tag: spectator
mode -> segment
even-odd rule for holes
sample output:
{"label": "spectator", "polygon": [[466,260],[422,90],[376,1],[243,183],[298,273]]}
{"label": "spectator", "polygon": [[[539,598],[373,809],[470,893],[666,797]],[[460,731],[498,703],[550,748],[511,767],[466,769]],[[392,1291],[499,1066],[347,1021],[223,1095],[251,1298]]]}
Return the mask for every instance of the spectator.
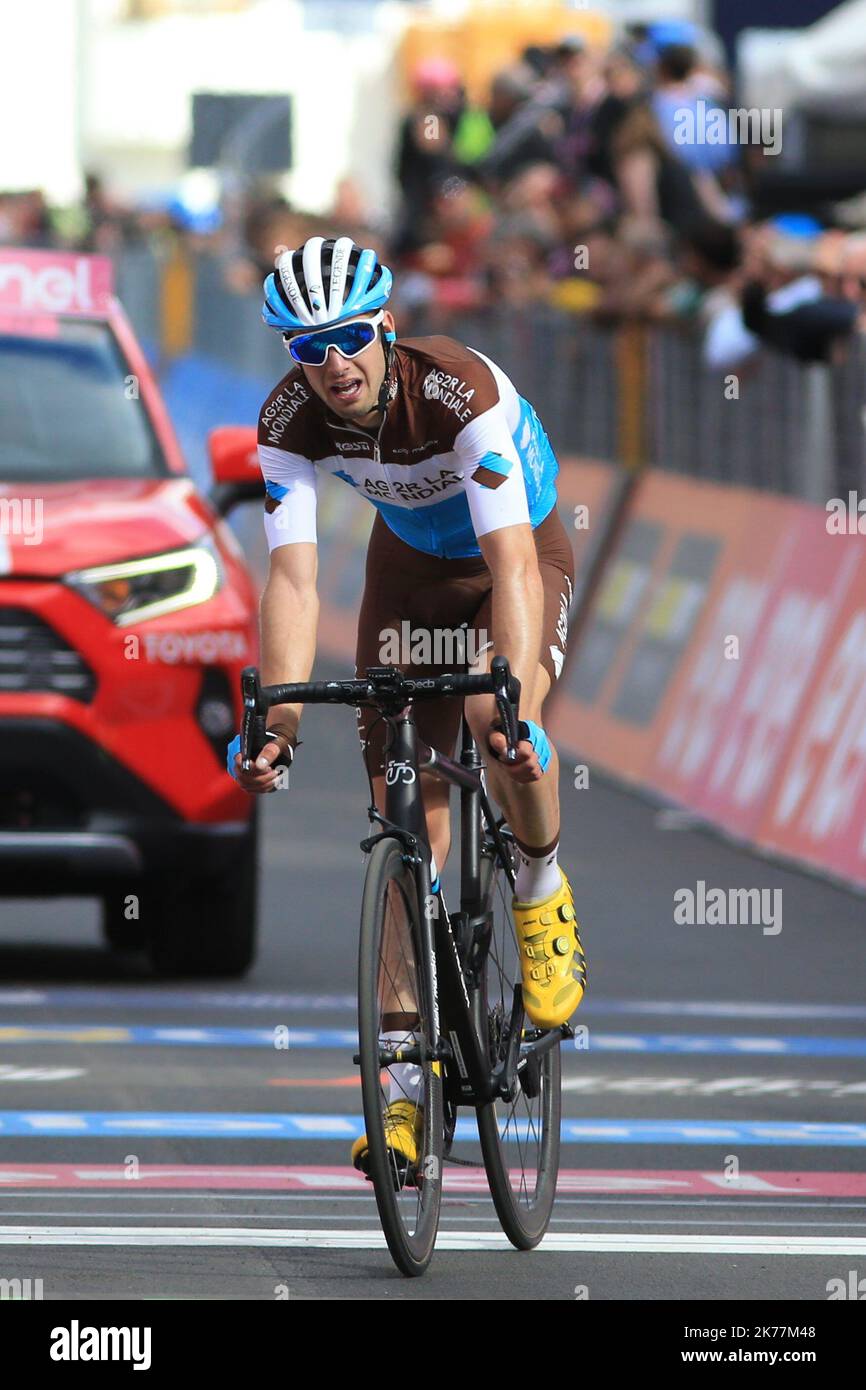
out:
{"label": "spectator", "polygon": [[531,164],[555,162],[555,141],[562,134],[564,123],[562,116],[544,95],[540,98],[535,96],[532,70],[523,65],[498,73],[492,82],[489,115],[495,134],[488,150],[475,166],[475,172],[489,190],[495,191]]}
{"label": "spectator", "polygon": [[651,228],[665,222],[676,231],[694,224],[707,214],[713,215],[716,207],[708,206],[693,175],[679,158],[671,153],[661,136],[655,118],[647,105],[642,103],[635,106],[620,123],[611,139],[610,153],[615,183],[621,199],[624,213]]}
{"label": "spectator", "polygon": [[565,173],[577,182],[587,170],[595,171],[592,162],[595,152],[597,138],[596,117],[608,93],[597,55],[591,52],[580,39],[563,41],[558,50],[559,71],[564,94],[561,108],[564,120],[563,134],[557,143],[557,158]]}
{"label": "spectator", "polygon": [[399,256],[418,247],[419,232],[429,211],[433,189],[449,177],[459,173],[459,163],[453,149],[453,140],[459,118],[466,104],[457,68],[444,58],[429,58],[418,64],[413,73],[414,98],[412,107],[402,120],[398,136],[395,172],[402,196],[400,216],[393,240],[395,251]]}

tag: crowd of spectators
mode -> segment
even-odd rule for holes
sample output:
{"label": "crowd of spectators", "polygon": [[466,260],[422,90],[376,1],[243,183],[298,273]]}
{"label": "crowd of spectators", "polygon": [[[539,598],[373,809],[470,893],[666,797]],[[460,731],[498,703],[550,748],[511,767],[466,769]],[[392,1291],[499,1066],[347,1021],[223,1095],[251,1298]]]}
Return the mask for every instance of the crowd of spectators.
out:
{"label": "crowd of spectators", "polygon": [[[866,324],[866,236],[796,211],[761,221],[754,213],[753,173],[765,154],[760,145],[738,143],[742,132],[726,118],[737,102],[718,37],[691,24],[670,23],[644,27],[601,53],[574,37],[548,49],[528,48],[514,66],[495,76],[486,110],[468,106],[457,69],[444,61],[422,64],[415,75],[415,102],[402,122],[395,170],[402,193],[401,214],[391,236],[404,302],[433,322],[447,322],[448,314],[493,303],[510,309],[538,303],[599,318],[695,323],[703,334],[703,359],[711,367],[738,366],[763,343],[805,362],[837,360],[853,332]],[[726,115],[711,137],[702,138],[700,119],[715,110]]]}
{"label": "crowd of spectators", "polygon": [[309,215],[272,191],[257,192],[215,221],[178,202],[132,210],[113,200],[96,174],[89,175],[82,206],[54,215],[39,192],[0,195],[0,243],[36,246],[59,244],[110,254],[128,245],[171,246],[179,241],[221,257],[228,291],[255,292],[273,265],[275,246],[297,245],[312,234],[347,234],[375,247],[397,272],[395,306],[402,330],[447,331],[461,314],[540,305],[609,322],[625,319],[694,323],[702,332],[704,362],[715,368],[735,367],[765,343],[804,362],[836,360],[866,316],[866,205],[848,218],[818,220],[797,210],[762,221],[755,215],[751,174],[765,156],[760,146],[739,144],[736,136],[702,138],[696,118],[710,109],[728,110],[737,104],[722,45],[712,32],[679,22],[633,28],[603,52],[572,36],[550,47],[532,46],[493,79],[486,104],[469,103],[458,67],[444,58],[427,58],[412,72],[413,98],[399,125],[393,158],[399,210],[388,224],[373,215],[357,182],[344,178],[328,215]]}

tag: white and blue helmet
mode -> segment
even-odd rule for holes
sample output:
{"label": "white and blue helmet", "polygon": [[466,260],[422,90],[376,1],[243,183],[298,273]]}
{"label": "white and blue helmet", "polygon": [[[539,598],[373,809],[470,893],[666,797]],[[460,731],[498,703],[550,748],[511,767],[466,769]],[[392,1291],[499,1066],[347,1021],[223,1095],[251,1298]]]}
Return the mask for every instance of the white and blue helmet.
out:
{"label": "white and blue helmet", "polygon": [[359,247],[350,237],[326,238],[310,237],[300,248],[283,252],[277,263],[276,269],[264,282],[265,301],[262,312],[264,322],[282,333],[294,333],[318,327],[331,327],[347,319],[374,312],[388,301],[392,289],[391,271],[380,262],[374,249]]}

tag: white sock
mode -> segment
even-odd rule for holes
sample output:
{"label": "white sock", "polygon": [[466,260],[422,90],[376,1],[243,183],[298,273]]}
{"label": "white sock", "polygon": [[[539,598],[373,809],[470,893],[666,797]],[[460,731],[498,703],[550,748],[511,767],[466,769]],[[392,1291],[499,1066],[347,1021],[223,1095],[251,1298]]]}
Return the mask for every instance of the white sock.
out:
{"label": "white sock", "polygon": [[[418,1100],[422,1082],[423,1072],[420,1064],[414,1062],[402,1063],[394,1063],[388,1068],[389,1078],[389,1103],[399,1100],[408,1100],[414,1103]],[[415,1032],[411,1029],[385,1031],[379,1034],[381,1041],[395,1046],[411,1044],[415,1039]]]}
{"label": "white sock", "polygon": [[550,853],[540,857],[527,856],[519,846],[515,845],[518,866],[515,885],[515,896],[520,903],[540,903],[558,890],[561,882],[560,871],[558,867],[558,843]]}

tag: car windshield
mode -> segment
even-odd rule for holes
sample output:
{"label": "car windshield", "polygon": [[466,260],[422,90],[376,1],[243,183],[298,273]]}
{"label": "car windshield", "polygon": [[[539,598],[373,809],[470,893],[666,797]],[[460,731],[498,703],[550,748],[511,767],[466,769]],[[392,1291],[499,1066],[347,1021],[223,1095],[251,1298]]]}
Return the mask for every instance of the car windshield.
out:
{"label": "car windshield", "polygon": [[166,465],[137,389],[109,326],[102,322],[69,319],[49,321],[47,327],[22,327],[19,333],[6,319],[0,332],[0,479],[57,481],[109,477],[139,478],[165,475]]}

